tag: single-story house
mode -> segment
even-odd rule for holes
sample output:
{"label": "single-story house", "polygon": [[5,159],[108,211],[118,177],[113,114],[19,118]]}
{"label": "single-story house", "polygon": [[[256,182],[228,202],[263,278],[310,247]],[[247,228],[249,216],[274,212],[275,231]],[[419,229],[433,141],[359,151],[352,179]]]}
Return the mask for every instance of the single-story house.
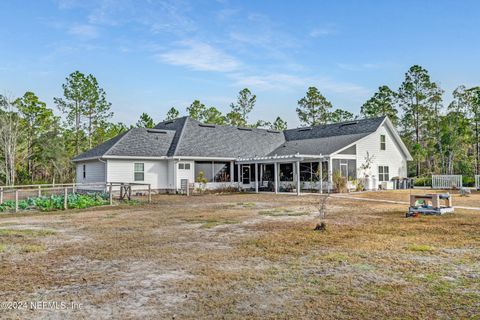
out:
{"label": "single-story house", "polygon": [[333,172],[337,171],[351,181],[369,176],[375,187],[396,177],[407,177],[407,163],[412,157],[388,117],[366,119],[280,131],[253,128],[205,124],[187,117],[183,117],[173,120],[161,122],[152,129],[133,128],[98,146],[75,157],[73,161],[76,165],[76,183],[102,183],[117,182],[150,184],[153,190],[164,191],[178,191],[185,182],[195,183],[203,177],[202,186],[208,188],[221,188],[232,187],[257,191],[284,192],[296,192],[331,188]]}

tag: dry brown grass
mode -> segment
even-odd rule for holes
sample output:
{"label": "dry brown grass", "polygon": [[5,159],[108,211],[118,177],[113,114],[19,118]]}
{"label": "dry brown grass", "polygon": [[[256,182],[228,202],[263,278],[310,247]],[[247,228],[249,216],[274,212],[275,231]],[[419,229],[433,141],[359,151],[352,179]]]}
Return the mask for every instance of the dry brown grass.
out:
{"label": "dry brown grass", "polygon": [[[439,217],[404,218],[406,206],[344,199],[330,199],[325,232],[313,232],[317,219],[314,213],[317,201],[315,196],[302,197],[236,194],[231,195],[177,196],[157,196],[153,205],[128,206],[23,217],[3,215],[0,219],[0,301],[73,301],[84,304],[81,311],[7,311],[7,317],[48,319],[54,316],[109,318],[285,318],[352,318],[361,319],[384,318],[463,318],[479,316],[480,309],[480,212],[458,210],[454,215]],[[405,197],[407,194],[388,192],[389,197]]]}

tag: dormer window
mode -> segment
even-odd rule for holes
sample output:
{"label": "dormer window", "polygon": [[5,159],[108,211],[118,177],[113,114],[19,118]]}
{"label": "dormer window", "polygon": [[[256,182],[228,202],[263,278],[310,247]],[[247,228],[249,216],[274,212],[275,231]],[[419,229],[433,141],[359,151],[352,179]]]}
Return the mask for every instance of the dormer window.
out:
{"label": "dormer window", "polygon": [[380,135],[380,150],[386,150],[386,136],[384,135]]}

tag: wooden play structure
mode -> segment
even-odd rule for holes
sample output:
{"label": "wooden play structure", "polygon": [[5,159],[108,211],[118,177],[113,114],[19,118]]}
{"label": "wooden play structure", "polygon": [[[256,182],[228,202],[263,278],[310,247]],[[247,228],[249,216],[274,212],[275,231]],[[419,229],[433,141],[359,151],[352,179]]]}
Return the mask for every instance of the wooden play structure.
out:
{"label": "wooden play structure", "polygon": [[441,215],[447,213],[451,213],[455,211],[452,205],[452,196],[448,193],[444,194],[436,194],[414,195],[410,195],[410,205],[409,210],[406,215],[406,217],[413,217],[417,216],[421,214],[428,215]]}

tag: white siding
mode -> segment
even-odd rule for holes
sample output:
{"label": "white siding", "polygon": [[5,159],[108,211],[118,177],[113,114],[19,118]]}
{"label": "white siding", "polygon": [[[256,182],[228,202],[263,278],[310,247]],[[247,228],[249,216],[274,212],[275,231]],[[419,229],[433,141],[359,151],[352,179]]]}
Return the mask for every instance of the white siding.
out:
{"label": "white siding", "polygon": [[[176,185],[178,190],[181,186],[181,179],[188,179],[190,184],[195,182],[195,175],[194,170],[195,164],[194,166],[194,161],[177,161],[175,165],[176,171]],[[179,169],[179,164],[181,163],[186,164],[190,164],[190,168],[189,170],[183,169]]]}
{"label": "white siding", "polygon": [[[106,173],[105,168],[106,168],[105,163],[98,160],[93,161],[79,162],[76,166],[76,183],[90,183],[105,182],[106,177]],[[83,165],[85,165],[86,171],[86,176],[87,177],[83,178]]]}
{"label": "white siding", "polygon": [[[112,182],[140,183],[151,184],[151,189],[166,189],[170,188],[168,184],[168,162],[165,160],[108,160],[107,181]],[[144,181],[134,181],[134,163],[144,163]]]}
{"label": "white siding", "polygon": [[[372,167],[370,171],[370,174],[375,176],[378,180],[378,166],[389,166],[389,178],[398,177],[407,177],[407,160],[400,147],[385,124],[384,124],[376,130],[377,131],[357,142],[357,167],[360,167],[364,162],[368,152],[371,158],[373,155],[373,160]],[[380,135],[386,135],[386,150],[380,150]],[[359,172],[360,177],[363,173]]]}

